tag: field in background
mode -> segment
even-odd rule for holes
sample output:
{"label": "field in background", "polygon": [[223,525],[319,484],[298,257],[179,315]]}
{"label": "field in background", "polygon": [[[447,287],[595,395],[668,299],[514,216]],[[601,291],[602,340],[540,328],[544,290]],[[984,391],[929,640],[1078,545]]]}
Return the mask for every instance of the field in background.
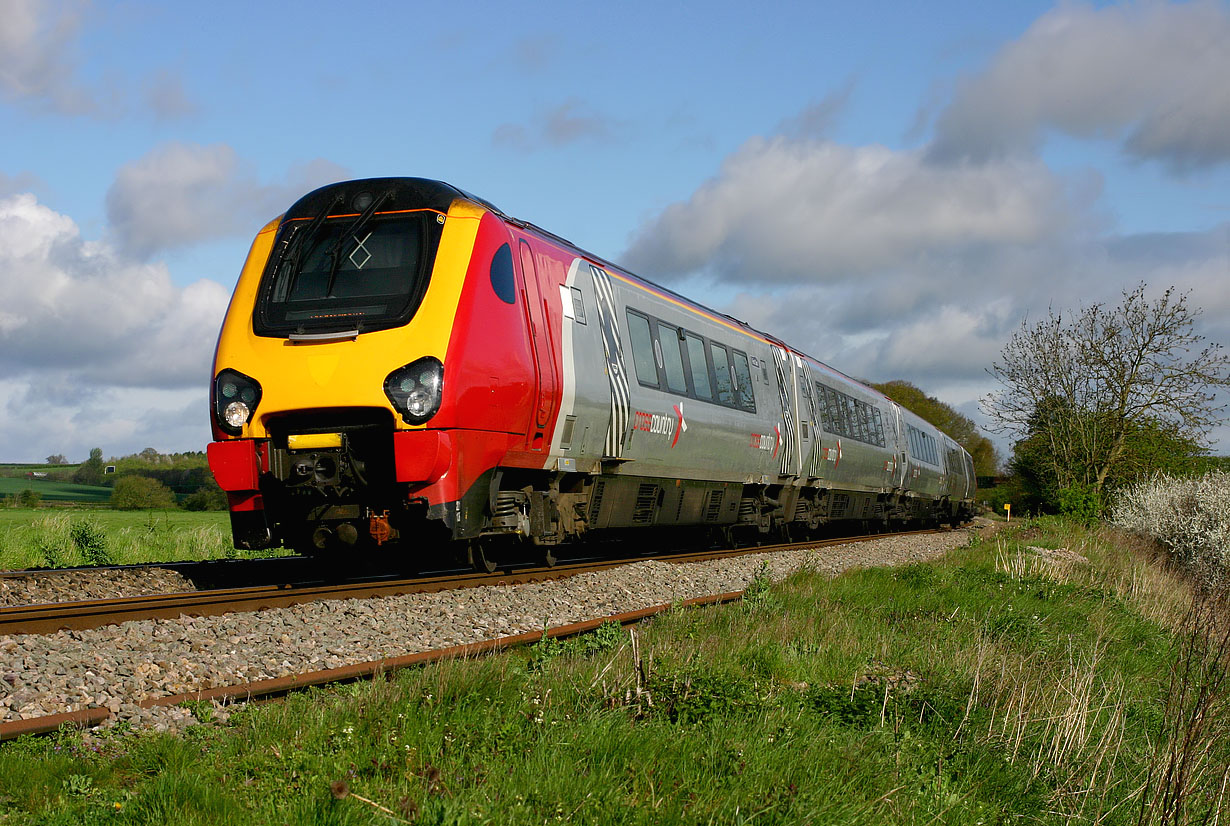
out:
{"label": "field in background", "polygon": [[29,479],[22,476],[0,476],[0,497],[15,495],[28,489],[38,493],[44,502],[80,502],[88,504],[105,504],[110,498],[112,488],[101,486],[83,485],[46,479]]}
{"label": "field in background", "polygon": [[228,514],[224,512],[154,511],[121,511],[86,509],[65,510],[49,508],[30,509],[0,508],[0,568],[58,567],[93,564],[122,564],[252,556],[232,548]]}

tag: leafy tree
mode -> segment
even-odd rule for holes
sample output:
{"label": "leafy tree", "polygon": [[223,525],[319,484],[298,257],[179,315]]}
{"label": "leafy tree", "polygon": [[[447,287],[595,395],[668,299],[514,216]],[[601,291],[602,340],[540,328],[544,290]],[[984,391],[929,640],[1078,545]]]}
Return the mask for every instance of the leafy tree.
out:
{"label": "leafy tree", "polygon": [[112,506],[119,510],[162,509],[175,507],[175,496],[169,488],[154,479],[138,475],[126,475],[116,479],[110,499]]}
{"label": "leafy tree", "polygon": [[34,508],[38,506],[42,495],[40,492],[30,489],[24,489],[15,494],[16,506],[24,508]]}
{"label": "leafy tree", "polygon": [[97,485],[102,484],[104,467],[101,448],[96,447],[91,450],[88,459],[80,465],[73,475],[73,481],[78,484]]}
{"label": "leafy tree", "polygon": [[61,465],[68,464],[66,457],[62,454],[54,454],[46,457],[45,463],[51,465]]}
{"label": "leafy tree", "polygon": [[1216,404],[1214,391],[1230,385],[1230,358],[1192,330],[1200,310],[1188,308],[1187,297],[1171,288],[1151,303],[1145,296],[1145,284],[1124,293],[1119,306],[1096,304],[1078,311],[1070,322],[1052,311],[1045,320],[1032,325],[1026,320],[1004,348],[989,372],[1000,381],[1004,389],[983,399],[983,407],[996,424],[996,430],[1018,435],[1011,467],[1022,476],[1022,487],[1040,506],[1055,508],[1062,500],[1084,509],[1090,497],[1101,500],[1103,492],[1153,470],[1193,465],[1223,407]]}
{"label": "leafy tree", "polygon": [[998,472],[999,458],[991,441],[978,432],[975,423],[946,404],[925,394],[919,387],[902,380],[895,380],[884,383],[871,385],[891,399],[935,426],[952,438],[969,452],[974,462],[976,476],[994,476]]}

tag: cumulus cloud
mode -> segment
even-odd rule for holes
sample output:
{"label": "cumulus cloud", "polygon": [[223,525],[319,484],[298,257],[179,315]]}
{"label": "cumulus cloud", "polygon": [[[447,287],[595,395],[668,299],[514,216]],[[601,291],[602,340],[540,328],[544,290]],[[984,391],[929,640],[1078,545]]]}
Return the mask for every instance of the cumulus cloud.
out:
{"label": "cumulus cloud", "polygon": [[986,160],[1033,150],[1046,128],[1083,138],[1109,138],[1121,141],[1125,153],[1140,159],[1157,160],[1178,171],[1230,162],[1230,47],[1230,8],[1212,1],[1175,4],[1147,3],[1096,8],[1067,3],[1039,18],[1020,39],[1002,49],[983,72],[964,80],[951,104],[939,115],[929,156],[936,160]]}
{"label": "cumulus cloud", "polygon": [[[146,445],[156,434],[173,441],[191,430],[195,438],[164,445],[168,449],[198,449],[208,438],[205,397],[212,351],[230,294],[221,284],[204,279],[181,289],[173,284],[164,266],[132,260],[107,244],[83,239],[74,220],[39,203],[31,193],[0,198],[0,381],[6,401],[0,411],[0,456],[40,459],[51,452],[82,453],[94,444],[116,445],[123,433]],[[182,409],[191,404],[200,406],[190,425],[166,434],[149,430],[148,417]]]}
{"label": "cumulus cloud", "polygon": [[208,370],[208,360],[229,296],[223,285],[205,279],[182,289],[173,284],[164,265],[128,260],[105,244],[83,240],[74,221],[37,202],[33,195],[23,194],[0,200],[0,353],[0,375],[10,376],[45,370],[65,370],[92,384],[173,388],[194,385]]}
{"label": "cumulus cloud", "polygon": [[1050,235],[1071,217],[1064,184],[1036,161],[1018,160],[955,168],[929,165],[919,153],[894,151],[878,146],[852,147],[820,141],[780,138],[751,140],[724,162],[721,171],[686,200],[669,206],[636,234],[624,259],[632,268],[652,277],[675,276],[705,269],[726,280],[756,279],[769,282],[805,282],[834,280],[911,262],[926,254],[950,254],[986,246],[1030,244]]}
{"label": "cumulus cloud", "polygon": [[753,139],[727,158],[715,176],[641,225],[619,261],[651,279],[670,281],[677,289],[763,329],[847,373],[871,381],[905,378],[968,412],[995,385],[985,370],[1023,320],[1097,301],[1117,302],[1122,289],[1143,281],[1159,290],[1171,285],[1190,292],[1192,305],[1205,307],[1198,331],[1212,341],[1230,343],[1230,225],[1193,233],[1114,236],[1098,205],[1102,182],[1096,174],[1058,175],[1037,158],[1003,155],[977,162],[936,163],[923,151],[896,151],[880,146],[850,146],[805,137]]}
{"label": "cumulus cloud", "polygon": [[141,158],[121,168],[106,196],[107,217],[120,248],[132,256],[147,257],[155,252],[232,234],[247,234],[281,212],[306,191],[346,176],[346,170],[327,161],[317,160],[292,170],[284,182],[260,183],[254,170],[229,146],[221,143],[210,146],[175,142],[159,146]]}

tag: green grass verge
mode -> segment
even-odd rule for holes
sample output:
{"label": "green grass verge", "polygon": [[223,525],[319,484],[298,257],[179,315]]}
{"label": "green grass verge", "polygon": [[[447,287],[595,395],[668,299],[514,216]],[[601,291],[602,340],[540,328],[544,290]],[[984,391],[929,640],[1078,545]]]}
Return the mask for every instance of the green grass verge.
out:
{"label": "green grass verge", "polygon": [[32,480],[21,477],[0,476],[0,496],[11,496],[27,489],[37,492],[43,501],[97,503],[105,503],[110,499],[111,488],[103,486],[81,485],[72,483],[49,480]]}
{"label": "green grass verge", "polygon": [[233,549],[228,514],[223,512],[75,510],[0,508],[0,569],[11,569],[99,564],[124,564],[222,558],[254,555]]}
{"label": "green grass verge", "polygon": [[[1223,769],[1230,767],[1230,715],[1223,691],[1205,711],[1206,730],[1194,740],[1167,728],[1167,700],[1176,720],[1192,697],[1170,685],[1171,664],[1191,661],[1193,635],[1183,622],[1183,585],[1110,534],[1048,520],[953,553],[939,563],[854,572],[832,580],[804,572],[774,587],[756,587],[740,605],[671,612],[630,631],[608,626],[589,636],[472,661],[452,662],[401,673],[387,681],[306,692],[275,705],[241,709],[224,725],[195,726],[181,736],[115,733],[89,740],[74,732],[0,745],[0,822],[8,824],[181,824],[572,823],[605,824],[722,823],[943,824],[1202,822],[1217,811]],[[1192,758],[1183,787],[1162,796],[1162,768],[1177,748]],[[1206,658],[1200,680],[1211,685],[1225,668]],[[1183,808],[1181,816],[1162,820],[1163,800]],[[1064,549],[1042,557],[1031,548]]]}

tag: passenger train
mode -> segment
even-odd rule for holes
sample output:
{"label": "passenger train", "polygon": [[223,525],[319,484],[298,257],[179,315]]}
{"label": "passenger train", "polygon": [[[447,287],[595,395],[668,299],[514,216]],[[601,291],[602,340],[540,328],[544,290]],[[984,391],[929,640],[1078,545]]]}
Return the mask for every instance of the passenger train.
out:
{"label": "passenger train", "polygon": [[381,178],[330,184],[306,195],[257,234],[236,286],[217,344],[211,389],[210,467],[228,498],[234,544],[243,549],[285,546],[315,554],[388,548],[425,557],[449,542],[476,566],[490,568],[501,546],[531,547],[550,564],[561,543],[636,529],[644,537],[664,535],[752,540],[857,520],[870,528],[966,520],[973,514],[974,472],[970,455],[945,434],[879,393],[766,333],[639,277],[451,185],[418,178]]}

